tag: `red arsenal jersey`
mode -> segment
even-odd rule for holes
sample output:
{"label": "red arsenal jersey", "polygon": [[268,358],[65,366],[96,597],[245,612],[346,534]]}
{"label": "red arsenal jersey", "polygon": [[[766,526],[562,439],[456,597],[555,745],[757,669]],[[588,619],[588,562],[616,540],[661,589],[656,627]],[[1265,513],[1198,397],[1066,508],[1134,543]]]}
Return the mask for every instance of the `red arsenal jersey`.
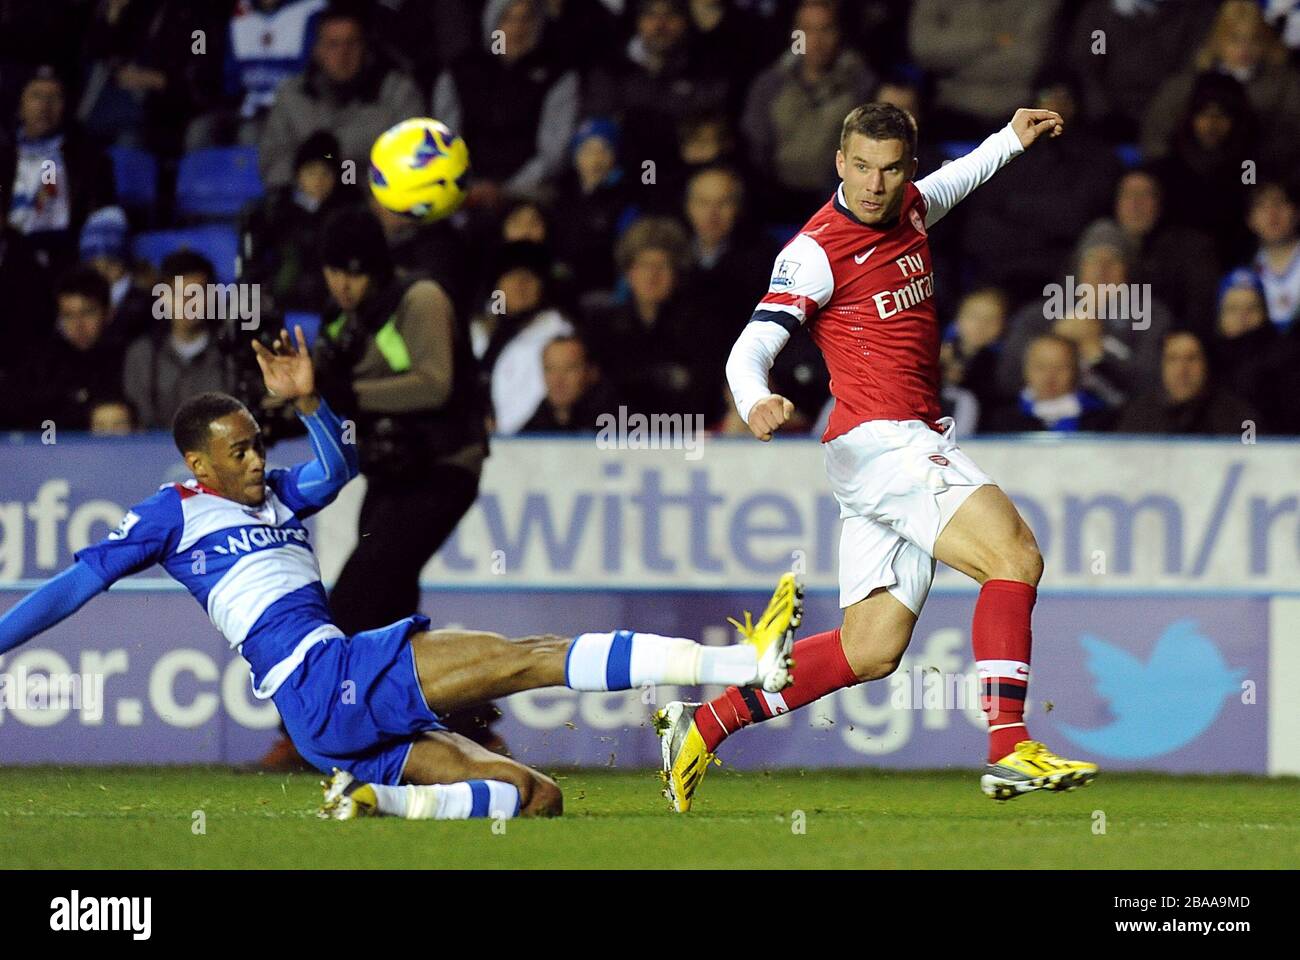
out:
{"label": "red arsenal jersey", "polygon": [[[841,187],[778,255],[768,290],[751,317],[752,321],[772,321],[792,332],[806,322],[828,365],[835,404],[823,440],[828,441],[871,419],[920,419],[936,429],[940,411],[939,331],[935,307],[931,257],[926,230],[1025,148],[1010,122],[970,152],[914,183],[905,184],[898,222],[883,228],[865,225],[849,214]],[[755,403],[767,394],[771,358],[787,341],[748,333],[765,329],[767,324],[747,325],[728,360],[728,377],[738,412],[747,419]]]}
{"label": "red arsenal jersey", "polygon": [[842,188],[817,212],[778,256],[768,293],[762,298],[752,319],[773,319],[792,330],[797,323],[806,323],[828,366],[835,404],[823,442],[838,437],[864,421],[921,419],[934,428],[940,415],[939,329],[934,300],[932,264],[925,225],[926,201],[913,182],[905,186],[898,222],[882,229],[860,223],[843,204]]}

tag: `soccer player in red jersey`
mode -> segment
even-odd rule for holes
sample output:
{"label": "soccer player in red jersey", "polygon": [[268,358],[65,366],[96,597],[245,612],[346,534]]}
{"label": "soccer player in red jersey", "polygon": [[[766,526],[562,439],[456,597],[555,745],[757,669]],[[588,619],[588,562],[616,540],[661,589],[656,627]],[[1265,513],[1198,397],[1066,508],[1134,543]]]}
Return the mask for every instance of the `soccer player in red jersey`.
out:
{"label": "soccer player in red jersey", "polygon": [[841,627],[800,640],[794,646],[795,682],[778,695],[734,687],[707,704],[672,703],[655,718],[663,740],[664,771],[674,809],[684,813],[722,740],[743,727],[805,705],[834,690],[887,676],[897,668],[929,590],[937,559],[981,583],[972,626],[974,656],[989,728],[988,765],[980,786],[990,798],[1008,799],[1029,791],[1073,789],[1096,776],[1096,764],[1061,758],[1030,738],[1023,719],[1031,649],[1030,617],[1044,565],[1033,534],[1007,496],[956,444],[952,420],[941,416],[938,325],[927,231],[961,200],[1039,139],[1063,134],[1063,119],[1052,110],[1022,109],[977,148],[914,184],[917,127],[911,114],[887,103],[868,103],[851,111],[844,123],[835,165],[843,183],[778,255],[768,289],[732,350],[726,370],[737,410],[758,439],[766,441],[793,416],[792,401],[771,392],[767,373],[796,326],[806,325],[828,364],[835,403],[823,441],[828,478],[841,509],[840,581]]}

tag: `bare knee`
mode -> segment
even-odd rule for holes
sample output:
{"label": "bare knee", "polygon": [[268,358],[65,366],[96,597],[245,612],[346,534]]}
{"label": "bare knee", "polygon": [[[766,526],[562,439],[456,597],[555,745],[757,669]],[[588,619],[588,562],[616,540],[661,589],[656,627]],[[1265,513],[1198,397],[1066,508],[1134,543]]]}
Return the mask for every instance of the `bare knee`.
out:
{"label": "bare knee", "polygon": [[1031,537],[1031,543],[1025,559],[1024,582],[1037,586],[1041,580],[1044,572],[1044,561],[1035,541],[1034,543]]}
{"label": "bare knee", "polygon": [[936,541],[934,554],[937,559],[970,576],[981,584],[991,579],[1010,580],[1037,585],[1043,574],[1043,560],[1033,533],[1006,495],[995,486],[989,485],[976,490],[957,512]]}
{"label": "bare knee", "polygon": [[1017,534],[1005,543],[997,546],[980,582],[990,579],[1001,579],[1018,581],[1037,586],[1042,577],[1044,568],[1043,558],[1033,535],[1027,526],[1021,524]]}
{"label": "bare knee", "polygon": [[562,793],[554,781],[542,774],[534,772],[526,778],[526,785],[520,788],[520,815],[532,817],[552,817],[561,815],[563,811],[563,800]]}
{"label": "bare knee", "polygon": [[871,659],[855,670],[859,682],[864,682],[886,678],[897,670],[901,661],[901,657],[877,657]]}
{"label": "bare knee", "polygon": [[841,629],[841,638],[846,658],[859,683],[885,678],[898,669],[907,642],[904,638],[901,643],[894,640],[885,642],[860,621],[846,620]]}
{"label": "bare knee", "polygon": [[562,813],[563,803],[562,793],[555,782],[544,774],[521,765],[512,765],[508,771],[501,772],[497,777],[513,784],[519,792],[519,815],[525,817],[548,817],[557,816]]}

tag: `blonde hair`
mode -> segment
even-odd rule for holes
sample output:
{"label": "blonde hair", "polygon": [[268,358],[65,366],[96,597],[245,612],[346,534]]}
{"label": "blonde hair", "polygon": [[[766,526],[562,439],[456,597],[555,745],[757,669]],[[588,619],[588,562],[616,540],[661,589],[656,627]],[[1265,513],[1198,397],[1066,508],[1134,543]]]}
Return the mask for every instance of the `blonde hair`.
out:
{"label": "blonde hair", "polygon": [[1264,50],[1262,62],[1271,67],[1283,65],[1287,58],[1287,49],[1277,34],[1267,22],[1259,5],[1253,0],[1224,0],[1219,9],[1214,22],[1205,41],[1198,51],[1194,62],[1199,71],[1211,70],[1221,59],[1220,52],[1230,33],[1238,27],[1247,26],[1262,34]]}

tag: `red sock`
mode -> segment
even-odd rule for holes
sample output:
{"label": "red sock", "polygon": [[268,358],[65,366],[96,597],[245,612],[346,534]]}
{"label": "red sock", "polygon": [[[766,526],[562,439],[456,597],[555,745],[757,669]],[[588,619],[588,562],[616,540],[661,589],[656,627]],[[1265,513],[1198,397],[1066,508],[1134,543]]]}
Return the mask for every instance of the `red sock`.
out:
{"label": "red sock", "polygon": [[760,688],[729,687],[723,695],[700,707],[695,716],[695,721],[708,750],[712,753],[731,734],[744,727],[799,708],[818,699],[832,691],[856,684],[857,678],[844,656],[839,628],[797,641],[793,648],[795,681],[781,693],[771,695]]}
{"label": "red sock", "polygon": [[981,692],[981,707],[988,716],[989,732],[988,762],[993,763],[1013,751],[1016,743],[1030,738],[1023,717],[1028,682],[1031,645],[1031,614],[1036,598],[1036,587],[1022,582],[1005,580],[988,580],[983,584],[975,609],[972,627],[972,642]]}

